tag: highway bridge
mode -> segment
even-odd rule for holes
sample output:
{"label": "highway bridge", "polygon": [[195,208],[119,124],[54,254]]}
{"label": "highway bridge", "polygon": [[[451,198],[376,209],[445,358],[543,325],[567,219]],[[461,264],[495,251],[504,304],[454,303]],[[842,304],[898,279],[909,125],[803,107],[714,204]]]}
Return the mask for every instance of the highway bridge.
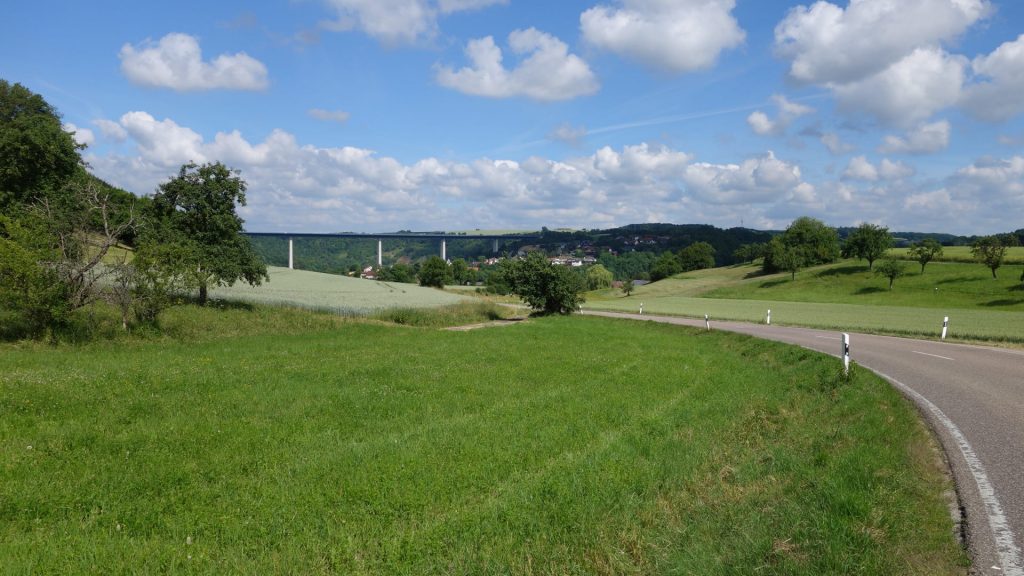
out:
{"label": "highway bridge", "polygon": [[408,239],[425,240],[436,239],[440,241],[440,258],[447,260],[447,241],[452,240],[493,240],[493,252],[498,252],[501,241],[540,239],[540,234],[492,234],[422,233],[407,232],[389,233],[316,233],[294,232],[243,232],[246,236],[255,237],[276,237],[288,239],[288,269],[294,269],[294,238],[337,238],[377,240],[377,267],[382,266],[383,244],[384,239]]}

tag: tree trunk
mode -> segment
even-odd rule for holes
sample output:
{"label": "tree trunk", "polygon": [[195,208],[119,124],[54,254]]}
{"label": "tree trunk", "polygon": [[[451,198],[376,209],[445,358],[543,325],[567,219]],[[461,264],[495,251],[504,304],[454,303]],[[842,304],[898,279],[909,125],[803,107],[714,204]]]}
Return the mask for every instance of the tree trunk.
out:
{"label": "tree trunk", "polygon": [[997,268],[991,268],[993,279],[997,278],[996,269]]}
{"label": "tree trunk", "polygon": [[199,291],[199,303],[201,306],[205,306],[207,302],[208,298],[208,292],[207,285],[204,281],[204,283],[200,284]]}

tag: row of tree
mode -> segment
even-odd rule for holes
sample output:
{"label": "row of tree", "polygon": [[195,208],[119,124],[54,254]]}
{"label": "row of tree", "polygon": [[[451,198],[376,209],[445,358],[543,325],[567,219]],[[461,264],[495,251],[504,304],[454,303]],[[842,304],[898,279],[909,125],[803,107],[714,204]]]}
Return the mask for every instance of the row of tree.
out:
{"label": "row of tree", "polygon": [[71,322],[77,311],[103,299],[119,308],[124,328],[135,322],[154,323],[159,313],[184,295],[197,292],[200,303],[206,302],[209,288],[242,280],[256,285],[267,278],[266,268],[248,243],[235,207],[245,204],[246,184],[237,173],[219,163],[182,166],[178,174],[159,186],[152,199],[141,199],[113,188],[88,174],[72,135],[63,130],[58,112],[40,96],[20,85],[0,80],[0,316],[4,321],[4,336],[39,336],[48,333],[53,340]]}

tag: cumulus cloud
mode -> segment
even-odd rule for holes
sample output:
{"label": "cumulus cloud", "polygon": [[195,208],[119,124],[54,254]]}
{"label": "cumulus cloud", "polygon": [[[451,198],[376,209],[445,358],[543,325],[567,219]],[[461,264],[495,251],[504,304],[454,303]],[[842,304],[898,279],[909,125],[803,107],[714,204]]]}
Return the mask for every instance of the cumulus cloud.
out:
{"label": "cumulus cloud", "polygon": [[318,108],[314,108],[307,111],[310,117],[323,121],[344,123],[349,119],[350,115],[348,112],[337,110],[327,110]]}
{"label": "cumulus cloud", "polygon": [[967,63],[966,58],[949,54],[938,48],[921,48],[914,51],[885,70],[861,80],[832,87],[841,108],[847,111],[860,111],[868,113],[890,125],[909,126],[927,119],[939,110],[956,104],[960,99]]}
{"label": "cumulus cloud", "polygon": [[173,175],[184,162],[222,161],[239,170],[248,184],[248,204],[241,212],[250,229],[371,230],[464,225],[469,226],[610,225],[647,221],[691,221],[735,225],[740,219],[772,225],[763,213],[779,204],[803,206],[816,200],[816,188],[802,179],[799,168],[768,153],[736,164],[695,163],[691,155],[669,147],[644,143],[618,148],[604,147],[592,153],[562,160],[534,157],[519,161],[485,158],[462,162],[426,158],[409,164],[360,147],[321,147],[300,144],[293,135],[277,129],[260,141],[250,140],[238,131],[219,132],[209,139],[170,119],[158,119],[145,112],[128,112],[117,121],[135,147],[134,153],[87,156],[97,175],[114,184],[136,192],[149,192]]}
{"label": "cumulus cloud", "polygon": [[587,135],[587,128],[583,126],[574,127],[566,121],[557,127],[547,135],[550,140],[561,142],[574,146],[579,145],[583,138]]}
{"label": "cumulus cloud", "polygon": [[393,45],[413,43],[434,37],[438,33],[438,16],[461,11],[478,9],[497,4],[506,4],[508,0],[440,0],[433,2],[426,0],[326,0],[327,4],[337,12],[337,20],[321,23],[321,27],[334,31],[345,31],[357,29],[386,44]]}
{"label": "cumulus cloud", "polygon": [[774,95],[772,99],[778,109],[778,117],[774,120],[770,119],[765,113],[759,110],[750,114],[747,119],[748,124],[755,133],[763,136],[778,135],[784,132],[793,121],[800,117],[814,112],[813,108],[790,101],[781,95]]}
{"label": "cumulus cloud", "polygon": [[687,166],[682,178],[688,189],[701,200],[712,203],[764,203],[780,200],[791,194],[798,192],[805,196],[808,192],[807,188],[798,189],[803,183],[799,166],[780,160],[770,151],[762,156],[748,159],[740,164],[723,164],[697,163]]}
{"label": "cumulus cloud", "polygon": [[1015,199],[1018,205],[1024,205],[1024,156],[1015,156],[1008,159],[983,159],[957,171],[953,181],[953,187],[957,188],[962,194],[981,199],[992,198]]}
{"label": "cumulus cloud", "polygon": [[819,138],[822,143],[829,151],[832,155],[842,155],[855,150],[854,146],[845,142],[835,133],[821,133]]}
{"label": "cumulus cloud", "polygon": [[127,137],[127,132],[116,122],[106,119],[96,119],[93,122],[100,130],[104,137],[108,138],[117,142],[123,142]]}
{"label": "cumulus cloud", "polygon": [[905,136],[887,135],[878,152],[885,153],[928,154],[946,149],[949,145],[951,129],[950,123],[945,120],[922,125],[907,132]]}
{"label": "cumulus cloud", "polygon": [[901,180],[912,176],[917,172],[913,167],[898,161],[894,161],[884,158],[877,167],[864,156],[858,156],[851,159],[842,176],[845,180],[856,180],[870,182],[882,180]]}
{"label": "cumulus cloud", "polygon": [[1020,98],[1024,91],[1024,33],[1014,41],[1004,43],[989,55],[976,57],[971,65],[974,74],[984,79],[968,87],[964,95],[964,106],[970,113],[979,118],[994,122],[1008,120],[1024,111],[1024,99]]}
{"label": "cumulus cloud", "polygon": [[798,81],[815,84],[843,84],[860,81],[881,72],[904,59],[920,48],[954,40],[976,22],[988,16],[993,9],[987,0],[851,0],[845,9],[830,2],[819,1],[810,6],[794,7],[775,29],[776,52],[791,61],[790,76]]}
{"label": "cumulus cloud", "polygon": [[911,166],[899,161],[891,161],[886,158],[881,161],[878,171],[880,178],[884,180],[898,180],[908,178],[916,174],[916,170]]}
{"label": "cumulus cloud", "polygon": [[72,123],[64,123],[62,127],[64,131],[72,134],[75,141],[78,145],[90,146],[95,140],[94,133],[89,129],[85,128],[81,128]]}
{"label": "cumulus cloud", "polygon": [[472,65],[457,70],[444,66],[437,67],[436,80],[443,86],[468,94],[495,98],[526,97],[544,101],[565,100],[595,93],[599,87],[598,81],[586,62],[577,56],[569,53],[567,45],[556,37],[532,28],[524,30],[515,30],[509,36],[509,46],[512,52],[524,56],[515,68],[509,69],[502,64],[503,53],[490,36],[469,41],[465,52]]}
{"label": "cumulus cloud", "polygon": [[745,33],[732,15],[735,0],[621,0],[616,7],[596,6],[583,12],[580,17],[581,30],[585,39],[593,45],[625,56],[653,66],[676,72],[688,72],[708,68],[714,65],[722,51],[740,45],[745,39]]}
{"label": "cumulus cloud", "polygon": [[127,43],[120,49],[121,71],[132,82],[141,86],[168,88],[179,91],[222,89],[249,90],[264,90],[268,85],[267,70],[264,64],[242,52],[232,55],[220,55],[210,62],[203,62],[198,39],[186,34],[172,33],[165,36],[157,43],[147,40],[137,47]]}

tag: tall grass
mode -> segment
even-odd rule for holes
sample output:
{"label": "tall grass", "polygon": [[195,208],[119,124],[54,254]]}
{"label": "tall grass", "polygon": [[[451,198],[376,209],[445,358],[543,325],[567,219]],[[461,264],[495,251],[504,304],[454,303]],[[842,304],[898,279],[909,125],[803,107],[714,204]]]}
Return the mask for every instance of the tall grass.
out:
{"label": "tall grass", "polygon": [[[215,337],[143,343],[132,346],[14,350],[0,356],[0,574],[136,573],[383,574],[962,574],[966,558],[954,539],[943,493],[951,488],[938,466],[929,436],[904,398],[869,373],[848,382],[835,380],[834,360],[813,352],[724,333],[700,333],[676,327],[586,318],[547,318],[498,330],[450,332],[347,322],[313,333],[280,334],[292,312],[269,309],[271,333]],[[213,315],[233,316],[235,310],[179,309],[197,326]]]}

